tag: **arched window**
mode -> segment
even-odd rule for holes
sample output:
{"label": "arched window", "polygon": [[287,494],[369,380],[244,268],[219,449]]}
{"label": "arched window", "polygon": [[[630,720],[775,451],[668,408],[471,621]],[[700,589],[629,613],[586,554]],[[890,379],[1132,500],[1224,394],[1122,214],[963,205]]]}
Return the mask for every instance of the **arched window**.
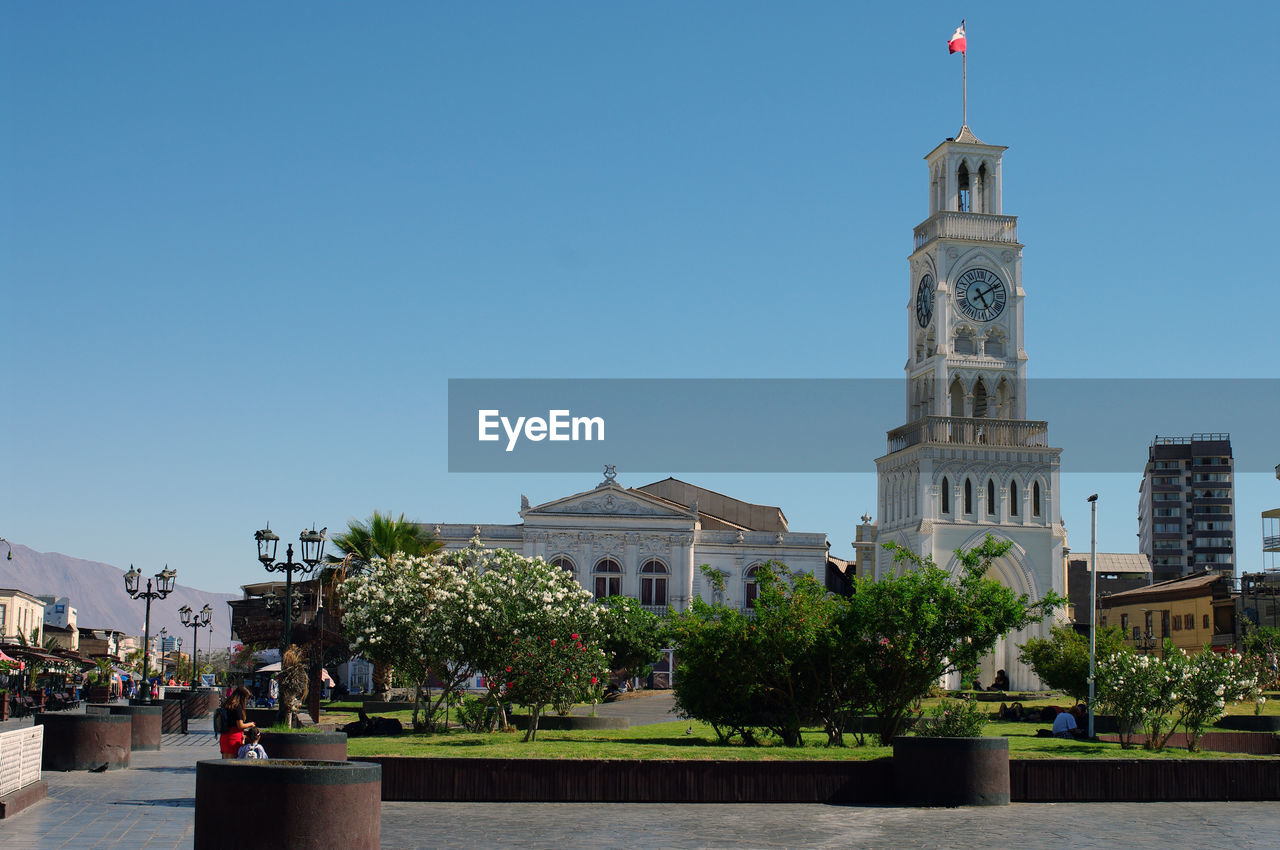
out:
{"label": "arched window", "polygon": [[651,606],[665,606],[667,602],[667,578],[668,570],[665,564],[655,559],[651,559],[643,564],[640,571],[640,601],[642,605]]}
{"label": "arched window", "polygon": [[961,328],[956,331],[954,339],[954,352],[959,355],[972,355],[976,353],[976,343],[972,332],[967,328]]}
{"label": "arched window", "polygon": [[744,607],[751,609],[755,607],[758,591],[756,579],[758,567],[754,566],[746,570],[744,574]]}
{"label": "arched window", "polygon": [[1032,515],[1038,518],[1041,514],[1041,491],[1039,482],[1038,481],[1033,484],[1032,499]]}
{"label": "arched window", "polygon": [[987,483],[987,500],[986,511],[989,516],[996,516],[996,495],[993,480],[989,479]]}
{"label": "arched window", "polygon": [[1005,345],[1003,337],[998,331],[992,331],[987,338],[984,347],[985,356],[1001,358],[1005,357]]}
{"label": "arched window", "polygon": [[610,558],[605,558],[597,563],[593,571],[595,598],[599,600],[614,596],[621,595],[621,578],[622,570],[618,562]]}
{"label": "arched window", "polygon": [[985,162],[979,168],[977,174],[976,186],[974,188],[974,201],[973,208],[975,212],[984,213],[989,211],[987,184],[988,182],[988,170]]}
{"label": "arched window", "polygon": [[562,555],[551,558],[550,565],[562,568],[572,575],[576,575],[576,566],[570,558]]}
{"label": "arched window", "polygon": [[979,418],[987,417],[988,411],[988,396],[985,384],[980,378],[976,383],[974,389],[974,405],[973,416]]}
{"label": "arched window", "polygon": [[965,414],[965,393],[962,385],[958,377],[953,380],[949,390],[950,402],[950,416],[963,417]]}
{"label": "arched window", "polygon": [[963,494],[964,502],[964,514],[973,514],[972,499],[972,480],[966,479],[964,483],[964,490]]}
{"label": "arched window", "polygon": [[970,175],[966,164],[962,163],[957,174],[958,192],[958,210],[962,212],[971,212],[971,196]]}
{"label": "arched window", "polygon": [[950,487],[948,479],[945,476],[942,481],[941,490],[941,510],[943,514],[950,514],[951,510],[950,503]]}
{"label": "arched window", "polygon": [[1010,516],[1018,516],[1018,490],[1016,481],[1010,481],[1009,489],[1010,495]]}

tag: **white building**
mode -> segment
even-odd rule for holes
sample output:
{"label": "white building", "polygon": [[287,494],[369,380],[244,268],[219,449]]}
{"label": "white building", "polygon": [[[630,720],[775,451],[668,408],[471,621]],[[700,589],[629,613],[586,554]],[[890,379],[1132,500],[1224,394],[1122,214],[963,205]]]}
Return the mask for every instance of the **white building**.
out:
{"label": "white building", "polygon": [[623,488],[610,470],[596,488],[533,506],[522,495],[519,524],[424,524],[449,549],[464,549],[476,536],[486,548],[506,548],[529,557],[541,557],[574,573],[580,584],[599,598],[615,595],[631,596],[655,612],[665,611],[668,604],[682,611],[696,595],[710,601],[714,592],[699,568],[705,563],[723,573],[729,604],[749,606],[755,595],[755,568],[769,560],[783,562],[794,572],[806,572],[827,583],[828,545],[826,534],[790,532],[784,513],[777,507],[751,504],[671,478],[637,488]]}
{"label": "white building", "polygon": [[[1036,600],[1051,590],[1065,596],[1063,549],[1066,537],[1058,508],[1060,449],[1049,447],[1047,422],[1026,420],[1026,356],[1023,333],[1022,246],[1017,237],[1017,218],[1002,214],[1002,156],[1006,148],[982,143],[967,126],[926,155],[929,177],[929,217],[915,228],[908,278],[905,425],[888,433],[888,453],[877,459],[879,521],[876,542],[892,541],[931,557],[944,569],[958,570],[954,550],[979,545],[987,534],[1013,545],[987,575]],[[985,661],[978,679],[986,683],[997,669],[1005,669],[1015,690],[1040,686],[1032,671],[1017,661],[1017,645],[1048,630],[1048,623],[1009,635]],[[876,561],[877,578],[896,569],[889,553],[880,548]]]}

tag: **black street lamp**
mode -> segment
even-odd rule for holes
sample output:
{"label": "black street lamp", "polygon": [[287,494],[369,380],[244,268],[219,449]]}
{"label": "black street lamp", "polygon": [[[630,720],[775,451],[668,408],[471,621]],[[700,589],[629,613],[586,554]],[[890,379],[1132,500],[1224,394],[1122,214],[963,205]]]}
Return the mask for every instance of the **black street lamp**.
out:
{"label": "black street lamp", "polygon": [[12,548],[11,543],[4,538],[0,536],[0,543],[2,543],[9,548],[8,549],[6,560],[12,561]]}
{"label": "black street lamp", "polygon": [[126,592],[134,599],[146,599],[146,609],[144,625],[144,646],[142,702],[149,702],[149,689],[148,685],[150,655],[149,632],[150,610],[152,599],[164,599],[173,591],[176,578],[176,570],[172,570],[167,566],[154,577],[155,587],[153,591],[153,579],[148,577],[145,590],[140,590],[139,586],[140,572],[131,563],[131,569],[124,577]]}
{"label": "black street lamp", "polygon": [[301,573],[309,573],[321,562],[327,528],[304,530],[300,533],[301,563],[294,562],[292,544],[288,544],[284,563],[275,561],[279,537],[270,530],[269,523],[267,528],[255,532],[258,550],[258,559],[269,572],[286,572],[286,585],[283,612],[283,639],[282,652],[291,645],[291,629],[293,616],[292,593],[293,574],[296,569]]}
{"label": "black street lamp", "polygon": [[199,674],[198,665],[198,636],[200,628],[211,627],[212,608],[207,602],[199,612],[195,612],[188,606],[184,605],[179,611],[182,625],[192,629],[193,633],[192,676],[192,687],[193,691],[197,686]]}

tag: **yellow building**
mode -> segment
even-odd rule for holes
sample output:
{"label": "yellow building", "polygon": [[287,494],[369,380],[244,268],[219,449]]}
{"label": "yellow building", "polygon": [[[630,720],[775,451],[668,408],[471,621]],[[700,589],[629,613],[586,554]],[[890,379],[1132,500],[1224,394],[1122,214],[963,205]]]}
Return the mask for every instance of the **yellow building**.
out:
{"label": "yellow building", "polygon": [[1159,654],[1166,638],[1189,653],[1199,652],[1207,646],[1222,650],[1233,648],[1236,637],[1236,602],[1226,578],[1221,573],[1207,572],[1112,594],[1099,599],[1099,626],[1121,625],[1131,646],[1140,652]]}
{"label": "yellow building", "polygon": [[29,641],[32,636],[32,631],[36,632],[34,645],[39,646],[43,643],[44,602],[35,595],[16,589],[0,589],[0,642],[17,643],[19,634]]}

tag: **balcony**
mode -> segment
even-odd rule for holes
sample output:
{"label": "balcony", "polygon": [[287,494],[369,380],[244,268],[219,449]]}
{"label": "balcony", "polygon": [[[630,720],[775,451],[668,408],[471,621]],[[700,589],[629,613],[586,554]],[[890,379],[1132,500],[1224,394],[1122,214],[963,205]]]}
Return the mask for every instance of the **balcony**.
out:
{"label": "balcony", "polygon": [[888,432],[888,453],[894,452],[920,444],[973,446],[978,447],[1045,448],[1049,447],[1046,421],[1010,420],[963,417],[927,416]]}
{"label": "balcony", "polygon": [[943,211],[936,213],[924,222],[916,227],[914,233],[914,249],[918,250],[932,240],[940,238],[964,239],[968,240],[1018,244],[1016,216],[1011,216]]}

